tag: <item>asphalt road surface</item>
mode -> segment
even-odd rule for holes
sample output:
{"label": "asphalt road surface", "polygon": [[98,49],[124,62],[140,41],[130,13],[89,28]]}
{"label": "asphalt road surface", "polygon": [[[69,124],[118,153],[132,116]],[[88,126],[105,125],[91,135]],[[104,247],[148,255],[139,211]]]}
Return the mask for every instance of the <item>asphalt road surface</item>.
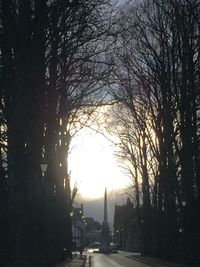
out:
{"label": "asphalt road surface", "polygon": [[132,267],[149,267],[149,265],[144,264],[129,257],[131,254],[131,252],[120,252],[117,254],[109,254],[105,255],[105,254],[96,253],[90,254],[92,257],[91,264],[92,262],[91,267]]}

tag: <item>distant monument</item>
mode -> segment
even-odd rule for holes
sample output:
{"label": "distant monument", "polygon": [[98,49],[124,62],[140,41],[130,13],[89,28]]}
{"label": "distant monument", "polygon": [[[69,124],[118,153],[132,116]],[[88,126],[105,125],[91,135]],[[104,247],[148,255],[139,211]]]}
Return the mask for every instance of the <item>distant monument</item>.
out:
{"label": "distant monument", "polygon": [[107,191],[105,187],[104,203],[104,218],[102,228],[102,247],[101,251],[104,253],[109,253],[110,251],[110,244],[109,229],[107,213]]}

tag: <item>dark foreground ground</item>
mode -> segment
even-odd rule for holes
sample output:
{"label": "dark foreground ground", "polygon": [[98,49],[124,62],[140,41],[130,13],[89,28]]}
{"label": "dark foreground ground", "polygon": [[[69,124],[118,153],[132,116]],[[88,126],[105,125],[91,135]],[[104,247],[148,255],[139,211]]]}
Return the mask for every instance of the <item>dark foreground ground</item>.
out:
{"label": "dark foreground ground", "polygon": [[152,257],[145,256],[139,255],[131,255],[131,253],[129,257],[133,258],[135,260],[142,262],[151,266],[158,267],[200,267],[199,265],[189,265],[185,263],[185,264],[176,263],[167,261],[160,259]]}

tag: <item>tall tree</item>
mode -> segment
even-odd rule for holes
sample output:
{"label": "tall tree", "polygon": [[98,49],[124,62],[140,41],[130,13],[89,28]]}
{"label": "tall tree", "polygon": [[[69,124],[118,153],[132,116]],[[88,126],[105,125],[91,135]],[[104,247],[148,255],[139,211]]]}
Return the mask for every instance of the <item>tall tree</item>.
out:
{"label": "tall tree", "polygon": [[[70,143],[72,126],[82,116],[85,121],[84,107],[92,105],[93,97],[96,92],[104,87],[108,72],[100,54],[104,53],[104,41],[110,27],[108,13],[104,12],[104,20],[100,17],[106,5],[106,1],[97,0],[92,3],[85,1],[62,1],[28,0],[10,1],[0,0],[0,20],[1,28],[0,52],[1,106],[2,113],[1,130],[1,160],[1,188],[3,192],[1,201],[6,200],[0,215],[8,220],[7,224],[2,221],[2,230],[6,233],[1,242],[2,261],[13,266],[48,266],[54,264],[70,254],[71,244],[71,233],[69,216],[71,201],[70,187],[67,164],[66,160]],[[45,158],[48,164],[48,175],[42,176],[39,163]],[[67,251],[67,255],[63,255],[64,247]],[[4,158],[8,162],[3,164]]]}
{"label": "tall tree", "polygon": [[[152,227],[158,231],[153,231],[156,244],[154,253],[163,257],[170,259],[187,256],[187,261],[198,261],[199,227],[198,226],[199,217],[197,211],[199,195],[198,191],[199,168],[196,163],[199,162],[199,120],[199,92],[198,88],[199,44],[199,1],[143,1],[138,4],[129,1],[125,10],[127,21],[121,20],[122,33],[118,42],[119,48],[115,55],[115,61],[120,68],[116,68],[114,79],[118,84],[115,93],[128,108],[133,107],[137,108],[140,101],[145,106],[147,117],[142,117],[140,112],[139,123],[134,123],[132,127],[138,127],[143,123],[152,129],[146,133],[146,142],[143,141],[143,150],[146,143],[155,158],[155,162],[153,178],[154,190],[153,206],[150,206],[150,211],[154,216]],[[176,249],[177,246],[180,250],[177,256]],[[141,178],[145,181],[145,175]],[[126,99],[130,99],[128,104]],[[137,118],[135,112],[133,116]],[[189,217],[194,219],[189,221]]]}

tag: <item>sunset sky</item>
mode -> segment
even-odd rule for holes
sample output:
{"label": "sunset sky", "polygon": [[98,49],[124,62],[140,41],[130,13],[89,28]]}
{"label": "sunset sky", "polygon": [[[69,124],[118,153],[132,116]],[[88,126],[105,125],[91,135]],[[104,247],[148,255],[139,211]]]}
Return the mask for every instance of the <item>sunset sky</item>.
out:
{"label": "sunset sky", "polygon": [[77,183],[79,189],[79,193],[83,198],[90,199],[97,199],[103,196],[105,187],[110,191],[116,190],[124,187],[128,184],[129,180],[123,173],[121,168],[118,165],[117,160],[114,155],[114,146],[107,138],[100,134],[88,128],[83,128],[85,129],[80,130],[72,142],[72,148],[71,152],[69,156],[69,164],[71,172],[71,178],[72,184]]}

